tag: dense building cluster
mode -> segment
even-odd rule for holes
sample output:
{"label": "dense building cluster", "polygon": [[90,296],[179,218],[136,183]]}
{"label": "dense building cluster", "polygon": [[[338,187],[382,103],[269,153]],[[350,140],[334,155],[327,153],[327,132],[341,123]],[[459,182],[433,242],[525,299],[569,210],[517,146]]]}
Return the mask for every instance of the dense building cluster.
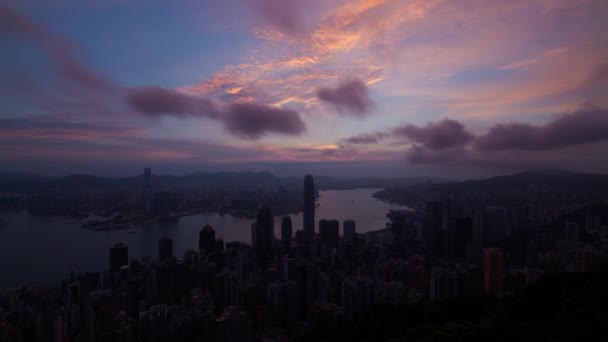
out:
{"label": "dense building cluster", "polygon": [[328,320],[349,320],[359,317],[378,305],[394,305],[455,297],[474,298],[490,296],[510,296],[541,278],[546,273],[596,271],[607,258],[608,246],[607,213],[603,204],[585,207],[556,216],[549,225],[524,224],[526,212],[517,213],[503,206],[485,206],[467,207],[450,195],[441,196],[439,201],[426,201],[423,210],[389,211],[386,229],[357,234],[356,221],[319,220],[315,233],[315,193],[313,177],[307,175],[304,182],[303,230],[293,232],[291,217],[283,217],[279,237],[275,236],[273,213],[269,206],[261,205],[251,229],[252,245],[239,242],[225,242],[217,238],[213,227],[206,225],[199,231],[198,244],[180,256],[174,255],[172,239],[166,238],[159,240],[157,259],[130,260],[128,246],[119,242],[109,250],[109,271],[73,275],[58,287],[29,287],[4,293],[0,306],[0,339],[8,341],[273,341],[282,341],[302,334],[309,325]]}

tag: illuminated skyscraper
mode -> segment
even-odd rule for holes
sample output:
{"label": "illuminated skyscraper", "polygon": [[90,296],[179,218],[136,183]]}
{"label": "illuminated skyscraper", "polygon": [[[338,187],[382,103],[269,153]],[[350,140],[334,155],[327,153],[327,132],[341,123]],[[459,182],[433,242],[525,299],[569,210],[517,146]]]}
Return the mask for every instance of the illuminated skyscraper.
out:
{"label": "illuminated skyscraper", "polygon": [[502,250],[495,248],[486,248],[483,255],[484,265],[484,289],[486,293],[497,294],[501,294],[503,289],[503,277],[504,259]]}
{"label": "illuminated skyscraper", "polygon": [[307,248],[307,252],[311,257],[314,253],[314,247],[315,225],[315,197],[314,180],[311,175],[306,175],[304,181],[303,213],[303,228],[305,233]]}

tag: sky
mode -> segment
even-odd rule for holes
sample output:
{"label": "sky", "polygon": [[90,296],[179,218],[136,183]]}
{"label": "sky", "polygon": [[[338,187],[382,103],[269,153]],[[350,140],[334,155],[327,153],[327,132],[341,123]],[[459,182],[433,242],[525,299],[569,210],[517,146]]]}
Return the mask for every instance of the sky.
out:
{"label": "sky", "polygon": [[536,168],[608,173],[608,47],[608,0],[199,0],[0,0],[0,171],[19,171],[56,175],[87,173],[110,176],[134,175],[151,166],[155,173],[185,174],[198,171],[267,170],[282,175],[320,174],[338,176],[410,177],[417,176],[460,178],[494,175]]}

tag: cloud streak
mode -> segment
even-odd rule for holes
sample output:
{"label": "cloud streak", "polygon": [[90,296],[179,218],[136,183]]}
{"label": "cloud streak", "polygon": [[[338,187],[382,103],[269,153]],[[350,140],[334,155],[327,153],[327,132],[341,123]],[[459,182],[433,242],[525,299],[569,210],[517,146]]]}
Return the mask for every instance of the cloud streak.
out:
{"label": "cloud streak", "polygon": [[74,57],[74,51],[78,49],[77,45],[64,37],[47,30],[35,22],[29,17],[23,14],[0,1],[0,33],[27,41],[43,53],[53,64],[55,68],[63,77],[91,90],[102,90],[110,87],[110,83],[82,64]]}

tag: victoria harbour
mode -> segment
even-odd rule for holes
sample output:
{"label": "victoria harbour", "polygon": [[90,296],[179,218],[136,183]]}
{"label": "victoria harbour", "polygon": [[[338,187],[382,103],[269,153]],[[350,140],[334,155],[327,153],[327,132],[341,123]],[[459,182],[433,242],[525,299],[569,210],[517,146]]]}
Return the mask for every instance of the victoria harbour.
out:
{"label": "victoria harbour", "polygon": [[[67,276],[72,271],[77,273],[105,271],[108,267],[108,252],[111,246],[118,242],[123,242],[128,245],[131,259],[149,256],[153,259],[157,259],[158,240],[166,236],[173,240],[176,255],[182,255],[187,249],[197,249],[199,230],[206,224],[211,225],[216,231],[217,236],[226,242],[237,241],[251,243],[251,224],[255,219],[244,218],[214,213],[185,216],[170,222],[158,222],[131,229],[111,231],[94,231],[81,228],[80,223],[68,223],[59,219],[35,216],[24,210],[17,212],[5,212],[1,214],[7,225],[0,230],[0,265],[11,277],[0,277],[0,289],[12,288],[27,284],[52,284]],[[353,190],[332,190],[319,192],[317,219],[337,219],[341,221],[352,219],[356,221],[358,233],[383,228],[387,221],[386,214],[389,209],[405,208],[375,199],[372,194],[379,189],[355,189]],[[302,229],[302,218],[300,214],[291,215],[294,230]],[[274,221],[275,236],[280,237],[281,217],[277,216]]]}

